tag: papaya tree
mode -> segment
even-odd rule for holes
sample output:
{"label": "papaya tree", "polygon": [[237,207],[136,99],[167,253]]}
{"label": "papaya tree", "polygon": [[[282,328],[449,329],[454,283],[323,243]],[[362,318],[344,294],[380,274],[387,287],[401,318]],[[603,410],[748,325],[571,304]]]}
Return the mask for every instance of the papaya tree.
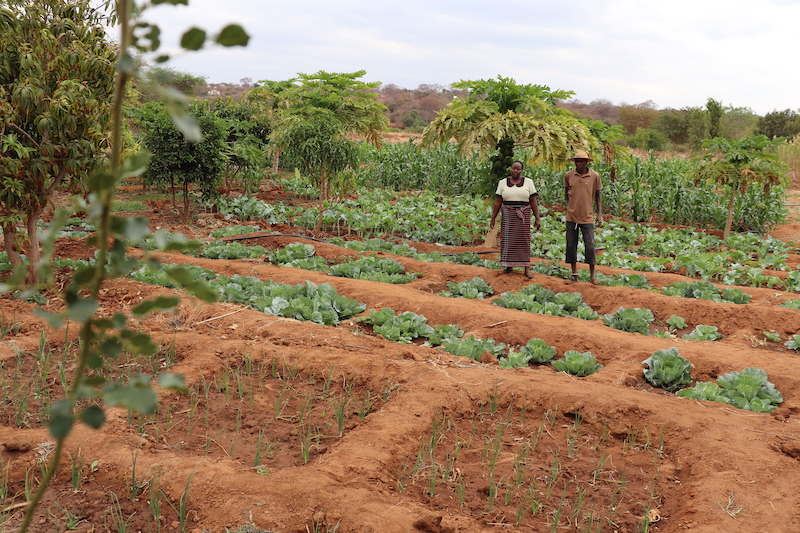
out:
{"label": "papaya tree", "polygon": [[[54,193],[67,182],[84,180],[107,159],[111,105],[114,83],[115,50],[108,41],[99,16],[86,0],[78,0],[67,3],[60,0],[1,0],[0,5],[0,34],[2,38],[0,61],[0,218],[5,247],[10,263],[15,267],[22,265],[21,248],[28,252],[27,283],[37,284],[40,276],[38,268],[41,252],[37,226]],[[19,235],[17,227],[25,225],[27,236]]]}
{"label": "papaya tree", "polygon": [[[379,93],[375,90],[380,86],[380,82],[366,82],[359,79],[365,75],[365,70],[349,73],[332,73],[321,71],[310,75],[301,73],[287,82],[263,82],[271,87],[274,118],[271,140],[274,149],[286,153],[291,147],[288,140],[291,136],[287,132],[298,127],[298,123],[304,121],[317,121],[322,114],[328,119],[338,122],[338,126],[329,131],[336,131],[336,137],[358,136],[378,148],[382,143],[381,132],[385,131],[388,124],[384,105],[378,101]],[[316,175],[320,185],[321,199],[326,200],[325,195],[329,189],[327,180],[336,175],[329,173]],[[308,166],[306,162],[296,161],[297,166]],[[316,129],[321,133],[323,129]]]}
{"label": "papaya tree", "polygon": [[[264,80],[260,81],[258,86],[247,92],[242,98],[242,102],[247,105],[251,105],[257,109],[259,120],[271,131],[275,126],[282,110],[288,109],[292,104],[290,97],[291,93],[287,90],[292,88],[297,79],[293,78],[288,80],[276,81]],[[269,173],[274,174],[278,173],[280,157],[282,152],[276,142],[268,144],[266,152],[272,159],[272,166]]]}
{"label": "papaya tree", "polygon": [[721,188],[728,196],[728,211],[723,235],[725,239],[731,232],[736,198],[747,191],[752,186],[756,186],[768,193],[772,186],[784,185],[788,182],[787,166],[780,161],[774,152],[777,142],[762,135],[740,139],[728,139],[717,137],[707,140],[703,144],[707,151],[701,160],[697,175],[698,181],[704,181]]}
{"label": "papaya tree", "polygon": [[587,127],[569,112],[557,106],[557,101],[574,95],[572,91],[554,90],[542,85],[518,84],[514,79],[498,76],[496,80],[464,80],[454,83],[452,87],[469,91],[467,97],[454,99],[424,130],[421,147],[431,147],[455,140],[461,150],[465,152],[476,150],[484,156],[492,155],[490,159],[491,167],[487,180],[476,185],[476,192],[487,194],[494,192],[497,181],[506,175],[513,160],[515,147],[530,147],[526,163],[531,164],[546,162],[565,163],[578,148],[590,151],[600,146]]}
{"label": "papaya tree", "polygon": [[612,181],[616,179],[616,166],[614,163],[614,159],[629,153],[628,148],[615,143],[615,141],[623,138],[625,134],[622,126],[618,125],[611,126],[602,121],[588,120],[582,120],[595,138],[600,143],[603,159],[610,167],[610,178]]}

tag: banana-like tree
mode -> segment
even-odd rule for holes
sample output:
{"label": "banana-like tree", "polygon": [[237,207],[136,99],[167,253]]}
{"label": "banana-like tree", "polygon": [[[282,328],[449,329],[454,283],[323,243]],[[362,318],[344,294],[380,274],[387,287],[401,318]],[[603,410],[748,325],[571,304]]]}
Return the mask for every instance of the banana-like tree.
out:
{"label": "banana-like tree", "polygon": [[485,182],[476,185],[476,192],[491,194],[498,179],[505,175],[513,160],[515,147],[530,147],[526,163],[533,164],[546,162],[565,163],[577,148],[591,151],[601,147],[587,126],[566,110],[557,107],[557,101],[574,95],[572,91],[554,90],[542,85],[518,84],[514,79],[498,76],[496,80],[461,80],[451,86],[469,91],[468,97],[455,99],[424,129],[421,147],[435,146],[454,140],[464,153],[476,150],[485,156],[495,152],[491,159],[492,169]]}
{"label": "banana-like tree", "polygon": [[707,140],[702,145],[708,150],[701,160],[697,175],[698,182],[705,181],[722,188],[728,195],[728,211],[723,235],[726,239],[731,231],[735,204],[737,196],[746,193],[748,188],[755,185],[768,192],[772,186],[785,185],[788,181],[787,166],[780,161],[774,151],[778,142],[761,135],[752,137],[737,139],[715,138]]}

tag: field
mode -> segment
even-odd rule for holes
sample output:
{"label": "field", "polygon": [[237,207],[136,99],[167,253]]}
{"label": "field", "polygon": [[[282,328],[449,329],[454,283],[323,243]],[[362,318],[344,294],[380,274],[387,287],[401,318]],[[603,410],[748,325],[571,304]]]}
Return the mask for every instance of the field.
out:
{"label": "field", "polygon": [[[107,410],[108,423],[99,431],[78,425],[68,441],[66,458],[34,521],[32,531],[359,532],[603,531],[608,532],[795,532],[800,530],[800,418],[798,354],[783,343],[800,331],[800,312],[778,305],[798,295],[769,287],[738,287],[752,297],[747,305],[667,296],[657,290],[675,282],[697,280],[673,273],[647,273],[652,290],[619,286],[568,285],[561,277],[535,273],[533,279],[478,266],[419,260],[377,251],[379,257],[393,258],[419,277],[402,285],[331,276],[324,272],[275,265],[266,259],[209,259],[164,252],[161,261],[203,267],[225,276],[242,275],[285,284],[331,284],[337,292],[374,310],[384,308],[423,315],[430,325],[456,324],[468,335],[519,347],[537,337],[558,350],[590,351],[604,367],[584,378],[557,371],[548,363],[506,370],[489,351],[478,361],[423,344],[424,337],[405,343],[385,340],[357,315],[330,326],[270,315],[232,303],[205,304],[184,295],[176,311],[156,314],[138,323],[161,347],[154,358],[122,357],[101,369],[108,375],[123,376],[167,370],[185,375],[189,393],[161,392],[157,414],[129,415],[122,409]],[[63,394],[63,378],[71,373],[77,341],[74,328],[51,331],[32,313],[34,305],[4,296],[0,301],[0,386],[3,396],[0,429],[2,531],[16,531],[26,499],[37,484],[52,445],[41,423],[50,402]],[[724,337],[717,341],[684,340],[691,327],[663,338],[609,328],[602,321],[532,313],[501,307],[486,299],[447,298],[438,293],[479,276],[499,295],[536,283],[557,293],[576,292],[600,316],[621,308],[650,308],[660,329],[674,313],[692,324],[714,325]],[[713,381],[725,373],[756,367],[764,370],[785,400],[769,414],[738,409],[725,403],[685,399],[645,381],[642,362],[657,351],[674,347],[691,362],[695,381]],[[168,201],[146,203],[152,225],[207,241],[212,230],[238,223],[258,224],[267,236],[244,241],[271,251],[295,242],[314,245],[316,254],[331,263],[364,253],[298,236],[303,229],[254,221],[230,221],[220,214],[204,214],[189,228]],[[104,314],[128,308],[151,296],[181,292],[125,278],[109,282],[100,296]],[[55,248],[57,258],[88,259],[94,253],[77,238],[60,238]],[[413,242],[417,250],[450,253],[492,251],[479,245],[459,247]],[[278,187],[258,194],[261,200],[303,203]],[[800,227],[792,223],[772,231],[777,238],[800,242]],[[625,270],[599,266],[602,275],[626,274]],[[121,192],[123,200],[138,200],[134,189]],[[794,251],[786,263],[796,269],[800,258]],[[56,310],[59,301],[51,298],[44,307]]]}

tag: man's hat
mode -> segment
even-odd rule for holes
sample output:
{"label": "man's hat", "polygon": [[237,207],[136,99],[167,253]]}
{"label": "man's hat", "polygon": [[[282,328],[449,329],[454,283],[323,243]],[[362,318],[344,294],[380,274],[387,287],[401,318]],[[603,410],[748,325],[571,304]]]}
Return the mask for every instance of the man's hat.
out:
{"label": "man's hat", "polygon": [[582,150],[577,150],[574,157],[570,158],[570,160],[581,159],[585,159],[589,161],[593,161],[593,160],[586,151]]}

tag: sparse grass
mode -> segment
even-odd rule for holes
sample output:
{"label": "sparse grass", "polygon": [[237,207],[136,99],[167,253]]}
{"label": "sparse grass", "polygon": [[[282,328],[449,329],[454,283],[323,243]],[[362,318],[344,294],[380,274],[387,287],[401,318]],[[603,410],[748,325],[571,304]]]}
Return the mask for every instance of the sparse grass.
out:
{"label": "sparse grass", "polygon": [[[585,423],[580,413],[561,414],[558,404],[545,408],[518,407],[502,404],[496,391],[490,390],[487,397],[473,413],[438,412],[433,419],[428,433],[420,437],[416,457],[410,455],[397,473],[397,490],[406,494],[421,494],[437,503],[440,497],[451,499],[465,512],[491,512],[494,522],[541,529],[546,522],[547,531],[557,531],[569,525],[580,531],[596,532],[606,527],[642,531],[642,509],[649,511],[656,499],[659,475],[658,459],[664,452],[664,435],[647,427],[632,428],[624,437],[613,437],[606,422],[597,427]],[[479,445],[475,450],[468,444],[473,437]]]}
{"label": "sparse grass", "polygon": [[151,207],[141,201],[137,200],[130,200],[126,201],[119,201],[115,202],[113,206],[112,211],[116,213],[123,212],[131,212],[144,211],[149,212],[152,210]]}

